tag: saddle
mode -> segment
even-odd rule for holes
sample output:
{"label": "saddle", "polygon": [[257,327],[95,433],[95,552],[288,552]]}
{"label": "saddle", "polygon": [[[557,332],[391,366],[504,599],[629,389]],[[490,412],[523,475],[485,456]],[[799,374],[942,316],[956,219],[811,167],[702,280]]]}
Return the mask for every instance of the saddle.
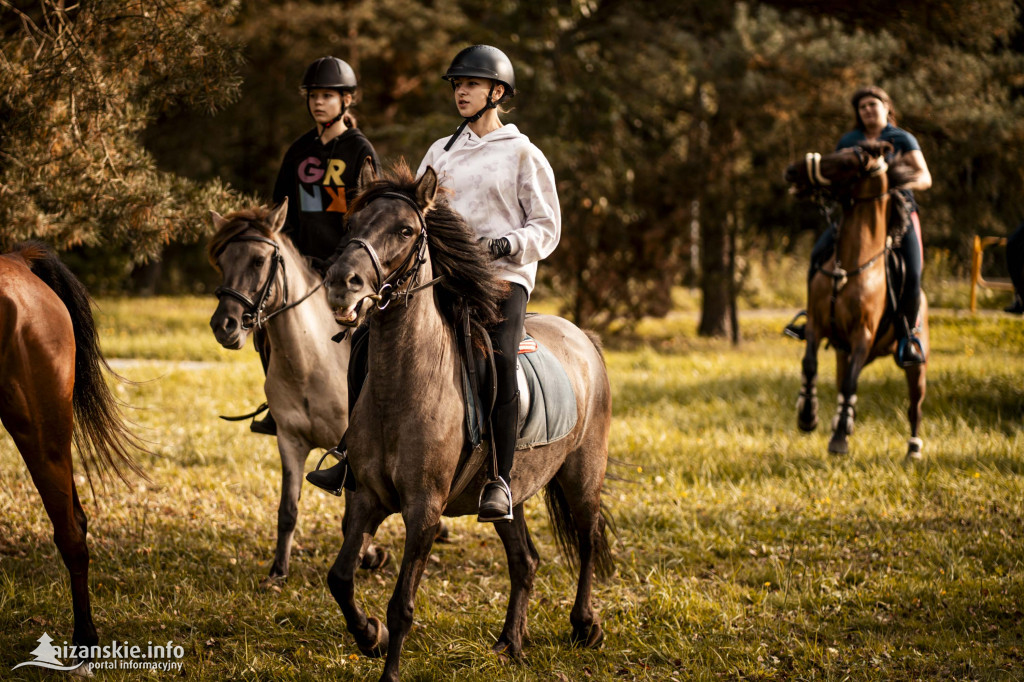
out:
{"label": "saddle", "polygon": [[[526,334],[518,347],[517,378],[519,394],[519,414],[516,450],[525,450],[555,442],[566,436],[576,424],[578,416],[574,389],[562,365],[550,350]],[[463,382],[466,399],[466,430],[468,438],[475,448],[481,443],[483,432],[482,423],[486,421],[489,410],[484,408],[491,394],[488,389],[493,385],[493,376],[488,373],[490,362],[482,353],[475,353],[472,361],[479,376],[487,376],[481,390],[473,390],[472,375],[467,362],[463,363]]]}

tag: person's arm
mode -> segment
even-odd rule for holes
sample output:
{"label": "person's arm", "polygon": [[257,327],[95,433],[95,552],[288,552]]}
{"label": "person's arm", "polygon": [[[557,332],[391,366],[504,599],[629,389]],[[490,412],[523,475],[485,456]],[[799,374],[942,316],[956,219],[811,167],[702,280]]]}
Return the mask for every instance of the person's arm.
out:
{"label": "person's arm", "polygon": [[903,160],[912,168],[914,172],[910,180],[902,185],[899,189],[920,190],[926,190],[930,188],[932,184],[932,178],[925,159],[922,152],[918,149],[907,152],[901,155]]}
{"label": "person's arm", "polygon": [[510,248],[508,256],[514,263],[527,264],[544,259],[554,251],[560,239],[561,219],[560,207],[553,172],[548,162],[537,149],[533,154],[524,155],[517,178],[519,203],[526,215],[523,226],[503,236],[508,239]]}

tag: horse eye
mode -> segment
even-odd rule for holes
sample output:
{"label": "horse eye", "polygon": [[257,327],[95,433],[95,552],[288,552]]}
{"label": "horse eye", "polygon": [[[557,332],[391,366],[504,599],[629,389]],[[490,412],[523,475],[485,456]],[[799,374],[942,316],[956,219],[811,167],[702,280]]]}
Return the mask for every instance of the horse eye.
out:
{"label": "horse eye", "polygon": [[412,236],[414,232],[412,228],[408,226],[405,226],[401,228],[400,232],[402,236],[407,238]]}
{"label": "horse eye", "polygon": [[253,266],[256,268],[260,268],[265,264],[266,260],[264,256],[258,256],[253,259]]}

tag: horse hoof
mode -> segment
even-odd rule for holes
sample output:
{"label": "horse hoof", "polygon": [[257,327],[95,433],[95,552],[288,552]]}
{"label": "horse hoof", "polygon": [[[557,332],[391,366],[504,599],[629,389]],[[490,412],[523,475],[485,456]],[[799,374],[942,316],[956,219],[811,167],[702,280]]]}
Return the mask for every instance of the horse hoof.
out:
{"label": "horse hoof", "polygon": [[508,664],[515,660],[520,659],[522,654],[521,647],[516,647],[505,640],[501,640],[492,645],[492,651],[497,657],[499,661],[504,664]]}
{"label": "horse hoof", "polygon": [[834,439],[830,441],[828,448],[828,452],[833,455],[844,455],[848,454],[849,448],[847,440]]}
{"label": "horse hoof", "polygon": [[595,623],[586,628],[574,629],[570,639],[571,646],[593,649],[599,648],[603,645],[604,636],[603,629],[599,623]]}
{"label": "horse hoof", "polygon": [[451,542],[450,530],[446,523],[442,523],[435,537],[435,542],[446,544]]}
{"label": "horse hoof", "polygon": [[68,673],[74,676],[88,678],[94,677],[91,662],[86,661],[76,668],[75,668]]}
{"label": "horse hoof", "polygon": [[919,438],[912,438],[908,440],[908,450],[905,457],[905,462],[911,464],[916,462],[920,462],[923,458],[922,447],[923,449],[923,441]]}
{"label": "horse hoof", "polygon": [[382,656],[386,653],[389,642],[389,634],[387,629],[381,621],[373,616],[368,619],[368,627],[374,631],[375,642],[369,646],[364,646],[360,644],[358,648],[364,655],[370,658],[378,658]]}
{"label": "horse hoof", "polygon": [[387,550],[376,548],[372,555],[368,553],[361,558],[360,568],[370,571],[382,569],[390,563],[391,555]]}
{"label": "horse hoof", "polygon": [[280,591],[280,586],[285,583],[287,576],[285,575],[274,575],[272,574],[262,579],[259,585],[259,591]]}
{"label": "horse hoof", "polygon": [[801,431],[809,433],[815,431],[818,424],[818,420],[816,417],[810,421],[805,421],[801,418],[798,418],[798,427]]}

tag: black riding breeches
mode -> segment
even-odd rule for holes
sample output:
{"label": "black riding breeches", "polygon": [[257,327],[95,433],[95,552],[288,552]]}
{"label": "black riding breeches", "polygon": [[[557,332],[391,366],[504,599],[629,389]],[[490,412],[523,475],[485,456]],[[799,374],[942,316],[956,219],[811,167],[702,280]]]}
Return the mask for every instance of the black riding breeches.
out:
{"label": "black riding breeches", "polygon": [[518,423],[518,387],[517,370],[518,350],[523,334],[528,293],[522,285],[512,283],[507,297],[500,305],[500,313],[503,319],[490,332],[496,371],[496,402],[491,422],[493,427],[492,442],[494,449],[497,473],[507,481],[512,467]]}

